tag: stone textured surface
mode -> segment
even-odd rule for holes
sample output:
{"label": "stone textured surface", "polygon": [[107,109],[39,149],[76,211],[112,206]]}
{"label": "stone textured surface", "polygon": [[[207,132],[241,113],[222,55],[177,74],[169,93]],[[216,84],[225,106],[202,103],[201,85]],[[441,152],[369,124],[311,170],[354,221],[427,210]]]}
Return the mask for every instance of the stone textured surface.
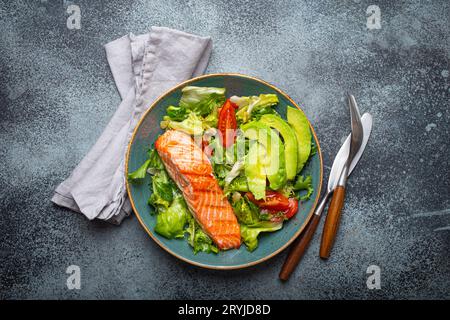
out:
{"label": "stone textured surface", "polygon": [[[450,50],[449,27],[450,5],[448,1],[376,1],[381,9],[381,30],[367,30],[366,9],[373,2],[365,1],[117,1],[2,1],[0,5],[0,260],[0,298],[248,298],[252,299],[417,298],[450,298],[450,230],[450,225],[449,66]],[[119,227],[85,220],[82,216],[54,206],[49,201],[55,186],[64,179],[98,137],[119,103],[119,98],[106,62],[102,45],[128,32],[145,33],[151,25],[167,26],[214,38],[214,50],[207,72],[237,72],[258,76],[280,87],[301,103],[317,131],[323,152],[326,178],[333,158],[349,128],[348,112],[344,97],[348,90],[355,95],[363,112],[370,111],[374,117],[374,128],[369,145],[351,180],[340,231],[331,259],[325,262],[318,258],[319,236],[315,238],[301,265],[288,283],[278,282],[277,275],[286,253],[251,269],[223,272],[199,269],[177,260],[159,248],[140,227],[136,218],[130,218]],[[72,264],[80,265],[82,274],[82,290],[67,291],[65,269]],[[373,263],[381,267],[381,290],[367,290],[365,269]],[[68,30],[66,7],[72,2],[81,7],[81,30]]]}

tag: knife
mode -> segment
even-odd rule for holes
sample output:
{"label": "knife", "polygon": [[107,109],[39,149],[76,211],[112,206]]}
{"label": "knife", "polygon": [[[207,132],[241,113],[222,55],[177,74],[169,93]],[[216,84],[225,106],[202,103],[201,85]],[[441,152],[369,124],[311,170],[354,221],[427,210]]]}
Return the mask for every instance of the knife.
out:
{"label": "knife", "polygon": [[330,203],[322,234],[322,237],[320,249],[320,257],[323,259],[328,259],[336,237],[346,193],[346,185],[350,166],[354,158],[360,149],[362,144],[364,135],[363,128],[361,121],[361,117],[354,96],[350,95],[348,96],[351,119],[351,136],[350,149],[345,163],[341,172],[340,173],[338,182],[336,188],[334,189],[332,199]]}
{"label": "knife", "polygon": [[[302,236],[294,242],[278,277],[282,280],[288,280],[291,274],[295,269],[306,250],[316,230],[320,220],[321,215],[329,198],[332,194],[338,183],[339,178],[349,154],[351,141],[351,133],[346,139],[337,154],[333,163],[328,180],[327,191],[319,205],[318,205],[310,222],[307,226]],[[361,118],[364,134],[362,144],[360,148],[354,157],[351,163],[347,174],[350,175],[361,157],[366,146],[372,129],[372,115],[366,112]]]}

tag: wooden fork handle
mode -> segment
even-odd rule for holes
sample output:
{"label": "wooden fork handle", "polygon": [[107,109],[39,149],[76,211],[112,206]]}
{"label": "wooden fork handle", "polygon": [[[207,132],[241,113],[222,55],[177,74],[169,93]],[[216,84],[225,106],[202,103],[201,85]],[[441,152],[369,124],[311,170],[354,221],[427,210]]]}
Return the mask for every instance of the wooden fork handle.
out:
{"label": "wooden fork handle", "polygon": [[316,230],[320,220],[320,215],[314,214],[303,235],[298,239],[294,243],[286,259],[280,272],[279,277],[282,280],[287,281],[294,270],[300,261],[309,245],[310,242]]}
{"label": "wooden fork handle", "polygon": [[330,255],[331,250],[333,246],[339,225],[341,215],[341,211],[344,203],[345,195],[345,186],[337,186],[333,193],[333,197],[329,206],[328,211],[323,230],[321,243],[320,250],[320,257],[323,259],[327,259]]}

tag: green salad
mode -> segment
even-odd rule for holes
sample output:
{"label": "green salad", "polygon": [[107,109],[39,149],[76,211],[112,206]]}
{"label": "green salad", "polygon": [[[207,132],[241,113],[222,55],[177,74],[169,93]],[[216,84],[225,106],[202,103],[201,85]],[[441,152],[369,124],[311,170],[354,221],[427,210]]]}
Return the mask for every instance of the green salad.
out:
{"label": "green salad", "polygon": [[[293,217],[298,211],[299,201],[307,201],[313,192],[311,175],[303,172],[306,164],[316,152],[307,118],[302,111],[297,108],[287,106],[285,121],[275,109],[279,102],[277,94],[261,94],[257,96],[232,96],[226,99],[226,88],[186,86],[182,90],[182,95],[178,105],[167,106],[166,113],[160,124],[163,130],[178,130],[190,135],[207,156],[212,167],[214,175],[233,209],[240,227],[241,239],[250,252],[258,247],[258,238],[261,233],[279,231],[285,222]],[[151,177],[151,195],[147,201],[156,216],[155,232],[169,239],[185,239],[195,252],[217,253],[219,250],[210,237],[205,233],[188,208],[181,191],[170,177],[156,149],[149,149],[148,158],[140,168],[128,175],[128,182],[139,184],[148,173]]]}

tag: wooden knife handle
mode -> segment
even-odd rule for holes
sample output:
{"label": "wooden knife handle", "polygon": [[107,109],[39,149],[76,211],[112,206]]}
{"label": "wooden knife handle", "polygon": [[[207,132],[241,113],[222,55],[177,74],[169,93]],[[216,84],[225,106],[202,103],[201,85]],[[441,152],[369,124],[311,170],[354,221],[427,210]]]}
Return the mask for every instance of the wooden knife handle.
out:
{"label": "wooden knife handle", "polygon": [[320,249],[320,257],[323,259],[327,259],[329,256],[334,243],[337,232],[339,225],[341,215],[341,211],[344,203],[345,195],[345,186],[337,186],[333,193],[333,197],[329,206],[327,216],[325,221]]}
{"label": "wooden knife handle", "polygon": [[303,256],[316,230],[320,220],[320,215],[314,214],[312,219],[308,225],[303,235],[298,239],[294,243],[291,247],[291,249],[286,259],[280,272],[279,277],[282,280],[287,281],[294,270]]}

